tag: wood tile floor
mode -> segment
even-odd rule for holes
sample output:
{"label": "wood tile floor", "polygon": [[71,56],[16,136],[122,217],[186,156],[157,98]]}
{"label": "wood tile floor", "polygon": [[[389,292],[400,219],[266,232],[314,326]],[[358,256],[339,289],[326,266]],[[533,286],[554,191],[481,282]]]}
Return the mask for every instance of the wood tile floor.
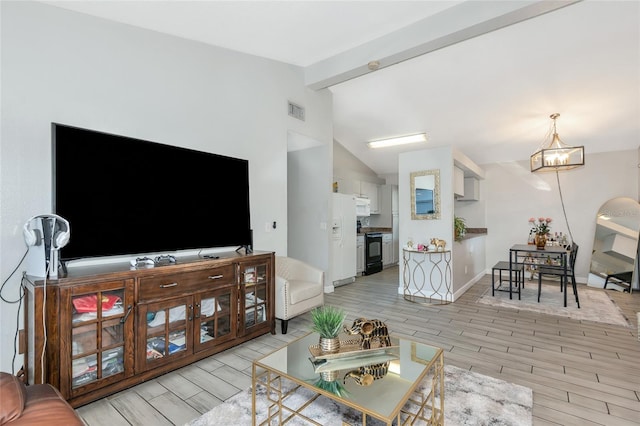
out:
{"label": "wood tile floor", "polygon": [[[334,294],[326,294],[325,303],[346,309],[348,322],[359,316],[381,319],[386,322],[392,333],[444,348],[446,363],[532,388],[534,425],[605,425],[609,426],[640,425],[640,342],[638,338],[637,313],[640,309],[640,292],[631,294],[607,291],[634,325],[630,328],[579,321],[529,312],[494,308],[474,302],[490,285],[490,275],[483,278],[452,305],[426,306],[405,301],[398,293],[398,267],[393,267],[374,275],[358,278],[355,283],[337,288]],[[87,425],[182,425],[251,385],[251,361],[308,332],[310,325],[309,313],[289,321],[289,333],[282,336],[278,320],[276,335],[266,335],[150,381],[79,408],[79,412]]]}

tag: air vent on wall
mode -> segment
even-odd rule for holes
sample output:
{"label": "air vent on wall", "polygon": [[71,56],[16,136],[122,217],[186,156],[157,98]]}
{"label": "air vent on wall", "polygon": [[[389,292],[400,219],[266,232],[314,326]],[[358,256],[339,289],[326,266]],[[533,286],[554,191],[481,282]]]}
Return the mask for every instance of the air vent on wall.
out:
{"label": "air vent on wall", "polygon": [[298,105],[291,102],[288,102],[288,115],[298,119],[302,121],[305,121],[305,111],[304,107]]}

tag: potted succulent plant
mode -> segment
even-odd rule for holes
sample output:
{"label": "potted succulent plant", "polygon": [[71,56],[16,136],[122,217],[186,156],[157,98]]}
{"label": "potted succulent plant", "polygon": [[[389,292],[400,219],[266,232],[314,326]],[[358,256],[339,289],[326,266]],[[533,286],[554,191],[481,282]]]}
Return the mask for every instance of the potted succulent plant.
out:
{"label": "potted succulent plant", "polygon": [[314,382],[314,386],[336,395],[342,397],[349,395],[349,393],[343,383],[340,379],[338,375],[339,371],[320,372],[320,377]]}
{"label": "potted succulent plant", "polygon": [[341,309],[326,305],[321,307],[316,308],[311,311],[311,315],[313,324],[312,330],[320,334],[319,342],[320,350],[324,353],[338,353],[340,345],[338,336],[342,328],[346,313]]}
{"label": "potted succulent plant", "polygon": [[454,222],[455,240],[458,241],[462,240],[466,233],[466,223],[464,218],[458,217],[454,217]]}

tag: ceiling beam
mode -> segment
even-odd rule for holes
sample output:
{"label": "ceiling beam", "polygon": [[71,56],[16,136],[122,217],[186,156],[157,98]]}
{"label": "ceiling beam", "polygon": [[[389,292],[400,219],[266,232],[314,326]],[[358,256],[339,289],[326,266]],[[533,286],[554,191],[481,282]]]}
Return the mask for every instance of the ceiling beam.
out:
{"label": "ceiling beam", "polygon": [[401,29],[311,65],[305,68],[305,84],[316,91],[372,72],[367,65],[372,61],[377,61],[380,69],[487,33],[529,19],[539,16],[581,1],[582,0],[547,0],[519,1],[466,1]]}

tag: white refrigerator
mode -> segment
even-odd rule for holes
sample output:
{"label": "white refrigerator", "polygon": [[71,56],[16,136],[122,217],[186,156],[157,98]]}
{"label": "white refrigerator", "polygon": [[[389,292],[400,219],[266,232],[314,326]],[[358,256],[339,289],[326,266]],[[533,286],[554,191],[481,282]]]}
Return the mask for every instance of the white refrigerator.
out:
{"label": "white refrigerator", "polygon": [[332,281],[335,286],[351,283],[355,281],[356,271],[356,207],[355,196],[338,193],[333,193],[333,210],[331,236],[332,277]]}

